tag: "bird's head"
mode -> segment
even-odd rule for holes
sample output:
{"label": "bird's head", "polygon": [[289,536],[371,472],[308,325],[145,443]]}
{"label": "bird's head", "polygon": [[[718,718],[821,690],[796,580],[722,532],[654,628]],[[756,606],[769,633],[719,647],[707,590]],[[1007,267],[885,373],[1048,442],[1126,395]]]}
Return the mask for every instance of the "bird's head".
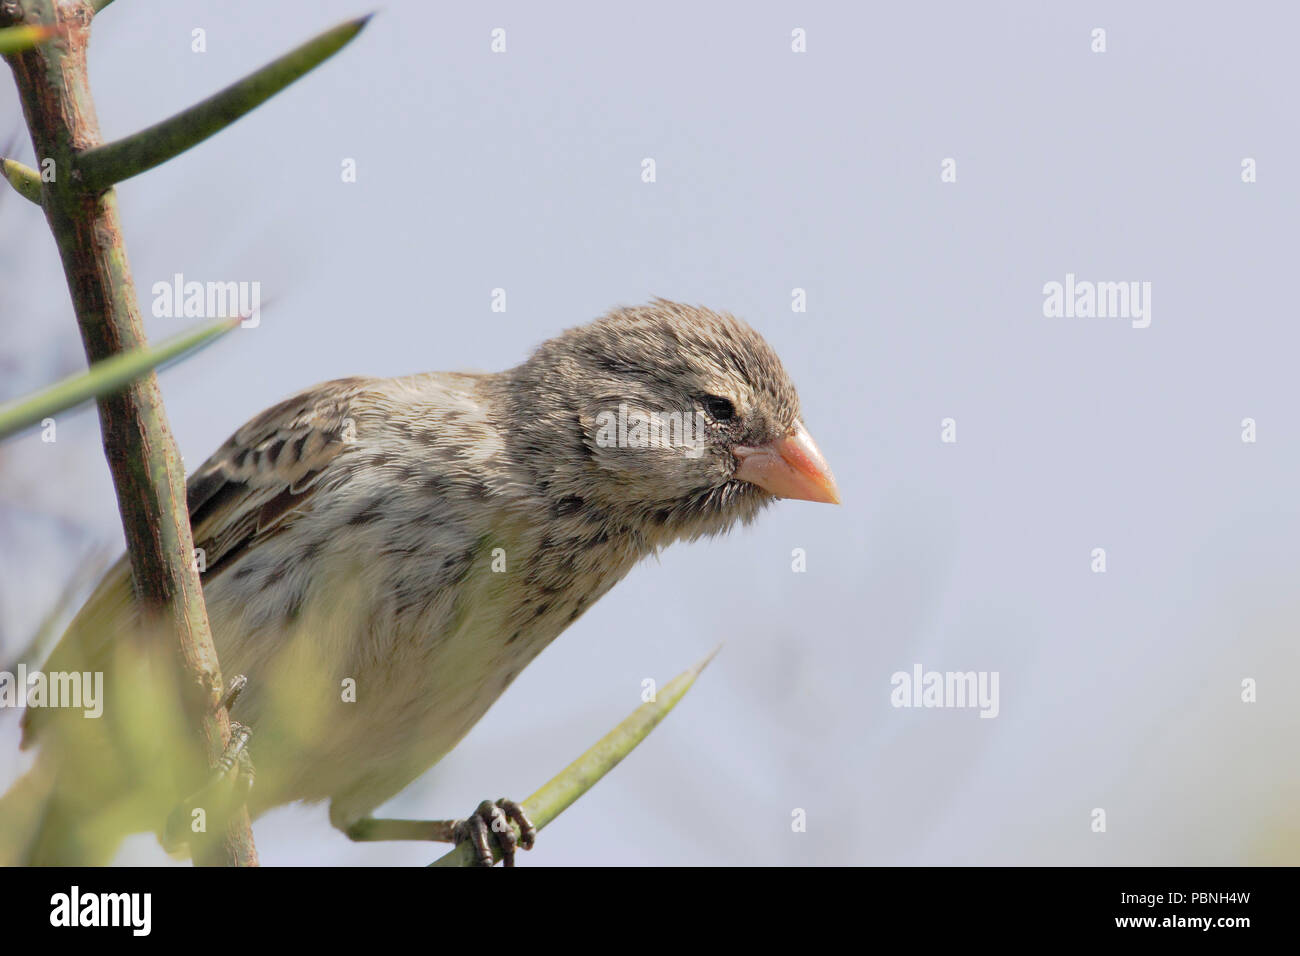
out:
{"label": "bird's head", "polygon": [[559,463],[540,477],[550,493],[659,524],[676,537],[692,537],[724,530],[737,520],[747,521],[776,496],[838,504],[838,492],[830,469],[802,423],[798,395],[774,350],[750,326],[729,315],[658,299],[645,306],[618,309],[592,323],[570,330],[543,344],[526,363],[506,374],[514,397],[517,450],[535,461]]}

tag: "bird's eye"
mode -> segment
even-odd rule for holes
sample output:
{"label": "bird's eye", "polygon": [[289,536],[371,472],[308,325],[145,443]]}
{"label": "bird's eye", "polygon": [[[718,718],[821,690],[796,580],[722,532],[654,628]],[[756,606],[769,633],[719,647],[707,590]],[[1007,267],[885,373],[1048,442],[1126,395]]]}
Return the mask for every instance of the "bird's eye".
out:
{"label": "bird's eye", "polygon": [[733,418],[735,414],[735,409],[733,403],[725,397],[710,395],[705,395],[702,402],[707,413],[716,421],[727,421]]}

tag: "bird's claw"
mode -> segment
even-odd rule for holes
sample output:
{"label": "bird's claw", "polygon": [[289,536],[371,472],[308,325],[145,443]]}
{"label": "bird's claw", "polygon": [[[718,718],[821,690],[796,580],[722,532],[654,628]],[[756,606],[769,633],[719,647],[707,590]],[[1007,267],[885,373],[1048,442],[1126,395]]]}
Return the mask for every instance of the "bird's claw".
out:
{"label": "bird's claw", "polygon": [[248,685],[248,678],[244,675],[240,674],[233,677],[230,681],[226,691],[219,703],[217,709],[226,709],[228,712],[238,697]]}
{"label": "bird's claw", "polygon": [[[455,824],[453,831],[456,843],[470,842],[473,846],[477,863],[481,866],[491,867],[494,863],[490,833],[496,835],[504,866],[513,868],[516,848],[531,850],[535,842],[537,830],[518,803],[504,798],[495,802],[484,800],[470,817]],[[520,834],[516,836],[512,823],[519,825]]]}
{"label": "bird's claw", "polygon": [[[255,771],[247,745],[252,733],[251,728],[231,719],[229,740],[205,784],[176,806],[167,817],[162,836],[163,847],[171,852],[188,842],[188,818],[195,809],[211,807],[218,815],[227,814],[245,802],[254,785]],[[242,674],[232,680],[218,707],[228,709],[248,683]]]}

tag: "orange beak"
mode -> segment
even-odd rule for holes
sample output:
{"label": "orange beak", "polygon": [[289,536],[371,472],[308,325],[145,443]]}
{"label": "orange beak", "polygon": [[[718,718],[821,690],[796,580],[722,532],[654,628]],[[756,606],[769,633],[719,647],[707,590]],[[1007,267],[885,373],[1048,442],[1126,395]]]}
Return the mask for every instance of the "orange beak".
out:
{"label": "orange beak", "polygon": [[841,499],[831,470],[802,423],[796,423],[794,430],[787,436],[761,446],[738,446],[732,450],[739,461],[734,477],[751,483],[778,497],[839,504]]}

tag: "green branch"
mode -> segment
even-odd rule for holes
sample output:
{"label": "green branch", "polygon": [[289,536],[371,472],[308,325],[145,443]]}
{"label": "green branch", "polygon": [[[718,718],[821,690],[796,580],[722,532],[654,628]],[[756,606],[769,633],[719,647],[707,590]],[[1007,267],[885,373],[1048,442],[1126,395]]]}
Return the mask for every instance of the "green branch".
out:
{"label": "green branch", "polygon": [[[677,704],[716,654],[716,649],[710,655],[663,687],[657,694],[654,702],[645,703],[583,754],[522,803],[522,807],[536,828],[541,830],[578,799],[634,749]],[[460,844],[430,865],[437,867],[475,865],[475,850],[469,842]],[[493,846],[494,859],[500,860],[500,855]]]}
{"label": "green branch", "polygon": [[5,158],[0,158],[0,168],[3,172],[4,177],[17,192],[25,198],[40,206],[41,200],[41,182],[39,174],[33,169],[15,161]]}
{"label": "green branch", "polygon": [[82,186],[92,191],[99,191],[144,172],[182,153],[228,126],[304,75],[334,54],[355,37],[371,18],[367,15],[340,25],[320,35],[227,88],[182,112],[131,136],[87,150],[78,156],[76,162]]}
{"label": "green branch", "polygon": [[[230,736],[229,716],[221,704],[224,688],[193,553],[183,464],[167,420],[156,376],[150,372],[98,398],[104,453],[113,478],[142,625],[158,625],[175,639],[178,684],[187,724],[181,731],[194,735],[183,764],[169,769],[177,780],[217,766]],[[54,159],[60,172],[56,180],[42,183],[42,207],[59,253],[88,362],[92,365],[148,347],[113,189],[89,194],[76,178],[77,146],[101,141],[85,60],[91,31],[88,4],[71,0],[24,0],[0,3],[0,24],[13,25],[14,17],[59,27],[63,40],[38,45],[6,58],[14,76],[36,157]],[[196,865],[256,865],[256,853],[247,816],[241,809],[221,832],[196,837],[192,850]]]}
{"label": "green branch", "polygon": [[95,398],[114,392],[160,366],[196,350],[236,327],[241,318],[219,320],[173,337],[158,345],[122,352],[94,364],[88,371],[73,376],[22,399],[0,406],[0,440],[40,422],[45,418]]}
{"label": "green branch", "polygon": [[55,28],[46,26],[24,25],[0,29],[0,56],[19,52],[41,43],[59,31]]}

